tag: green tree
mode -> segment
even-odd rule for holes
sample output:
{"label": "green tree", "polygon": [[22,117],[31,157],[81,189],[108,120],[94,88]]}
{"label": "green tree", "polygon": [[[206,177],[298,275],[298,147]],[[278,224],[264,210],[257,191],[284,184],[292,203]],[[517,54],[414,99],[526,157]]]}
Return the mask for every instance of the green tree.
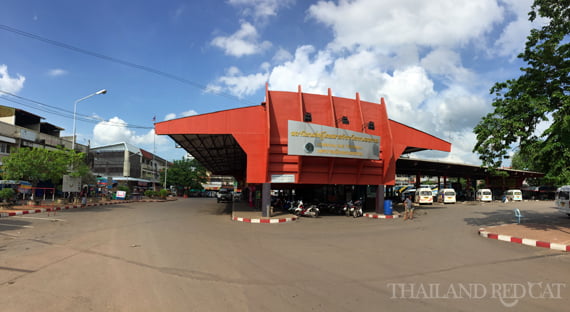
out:
{"label": "green tree", "polygon": [[[509,149],[518,144],[518,157],[524,158],[527,168],[546,173],[545,183],[564,184],[570,183],[570,30],[570,0],[535,0],[529,14],[529,20],[534,21],[540,16],[548,19],[548,23],[539,29],[533,29],[527,39],[524,52],[517,56],[528,65],[520,69],[522,73],[520,77],[495,84],[490,91],[495,97],[493,103],[494,111],[485,116],[474,129],[477,141],[473,151],[478,153],[484,165],[494,168],[501,166],[504,159],[508,158]],[[549,121],[550,126],[543,133],[536,133],[538,123]]]}
{"label": "green tree", "polygon": [[3,164],[4,178],[8,179],[23,180],[30,181],[34,186],[40,181],[45,181],[50,180],[56,183],[62,179],[63,175],[68,174],[75,177],[86,177],[90,175],[89,167],[84,163],[85,154],[63,149],[50,150],[41,148],[19,148],[8,156],[2,159]]}
{"label": "green tree", "polygon": [[[195,159],[190,160],[186,159],[182,159],[180,160],[175,160],[171,166],[168,169],[166,176],[167,180],[166,181],[168,186],[172,185],[180,189],[186,187],[192,189],[202,189],[202,183],[207,182],[207,170]],[[164,170],[161,173],[161,181],[164,181]]]}

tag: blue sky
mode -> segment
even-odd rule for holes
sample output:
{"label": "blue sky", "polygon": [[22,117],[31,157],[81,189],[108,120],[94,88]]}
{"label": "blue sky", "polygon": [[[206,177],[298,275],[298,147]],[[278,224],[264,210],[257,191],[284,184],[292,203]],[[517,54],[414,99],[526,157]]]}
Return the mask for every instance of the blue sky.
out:
{"label": "blue sky", "polygon": [[[266,81],[271,90],[295,91],[300,84],[304,92],[325,94],[330,87],[335,96],[354,98],[357,91],[365,101],[378,102],[382,96],[386,99],[390,118],[452,142],[452,153],[422,152],[418,156],[479,165],[478,157],[471,152],[476,139],[471,130],[484,115],[492,111],[489,89],[495,82],[517,77],[522,64],[515,58],[522,50],[530,29],[545,21],[539,20],[533,26],[526,19],[532,0],[384,0],[321,1],[269,0],[185,1],[165,0],[85,1],[81,0],[3,0],[0,16],[0,90],[21,96],[24,100],[0,94],[0,105],[18,107],[44,117],[45,121],[64,128],[63,135],[72,135],[73,119],[69,114],[76,100],[102,89],[108,89],[108,94],[95,96],[79,103],[77,109],[82,119],[77,122],[78,142],[95,146],[126,141],[171,160],[181,158],[184,154],[167,136],[154,136],[153,117],[158,121],[258,104],[263,101]],[[54,112],[24,99],[28,99],[61,109]],[[30,38],[36,35],[53,43]]]}

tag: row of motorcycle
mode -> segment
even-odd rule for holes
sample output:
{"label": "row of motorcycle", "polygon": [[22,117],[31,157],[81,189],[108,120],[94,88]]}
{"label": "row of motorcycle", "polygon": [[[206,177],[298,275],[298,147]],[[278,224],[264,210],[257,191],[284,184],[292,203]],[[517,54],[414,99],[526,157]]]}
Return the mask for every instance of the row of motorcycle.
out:
{"label": "row of motorcycle", "polygon": [[362,200],[358,200],[354,201],[352,200],[342,203],[320,203],[304,204],[302,200],[296,201],[285,201],[280,208],[298,216],[317,217],[323,212],[328,212],[328,214],[351,216],[355,218],[363,216]]}

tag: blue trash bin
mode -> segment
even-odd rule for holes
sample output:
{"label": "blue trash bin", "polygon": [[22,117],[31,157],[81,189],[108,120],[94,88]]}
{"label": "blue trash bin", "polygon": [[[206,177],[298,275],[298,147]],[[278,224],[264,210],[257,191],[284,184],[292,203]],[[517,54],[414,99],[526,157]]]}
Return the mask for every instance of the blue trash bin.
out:
{"label": "blue trash bin", "polygon": [[384,215],[392,215],[392,200],[385,200],[384,203]]}

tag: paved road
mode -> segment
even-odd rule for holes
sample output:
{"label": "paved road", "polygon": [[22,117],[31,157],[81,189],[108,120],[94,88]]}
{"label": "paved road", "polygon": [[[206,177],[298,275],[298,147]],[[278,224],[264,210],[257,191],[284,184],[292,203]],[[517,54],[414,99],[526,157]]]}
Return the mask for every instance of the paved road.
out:
{"label": "paved road", "polygon": [[[0,287],[2,311],[381,311],[489,311],[512,310],[511,305],[518,311],[562,311],[570,304],[570,253],[506,243],[478,237],[478,227],[512,220],[511,207],[496,203],[484,205],[463,204],[421,208],[413,221],[339,217],[333,216],[281,224],[253,224],[231,221],[225,204],[216,204],[215,199],[200,198],[161,203],[140,203],[79,209],[58,213],[55,217],[40,214],[0,219]],[[534,215],[565,220],[547,203],[524,203],[525,210],[534,209]]]}

